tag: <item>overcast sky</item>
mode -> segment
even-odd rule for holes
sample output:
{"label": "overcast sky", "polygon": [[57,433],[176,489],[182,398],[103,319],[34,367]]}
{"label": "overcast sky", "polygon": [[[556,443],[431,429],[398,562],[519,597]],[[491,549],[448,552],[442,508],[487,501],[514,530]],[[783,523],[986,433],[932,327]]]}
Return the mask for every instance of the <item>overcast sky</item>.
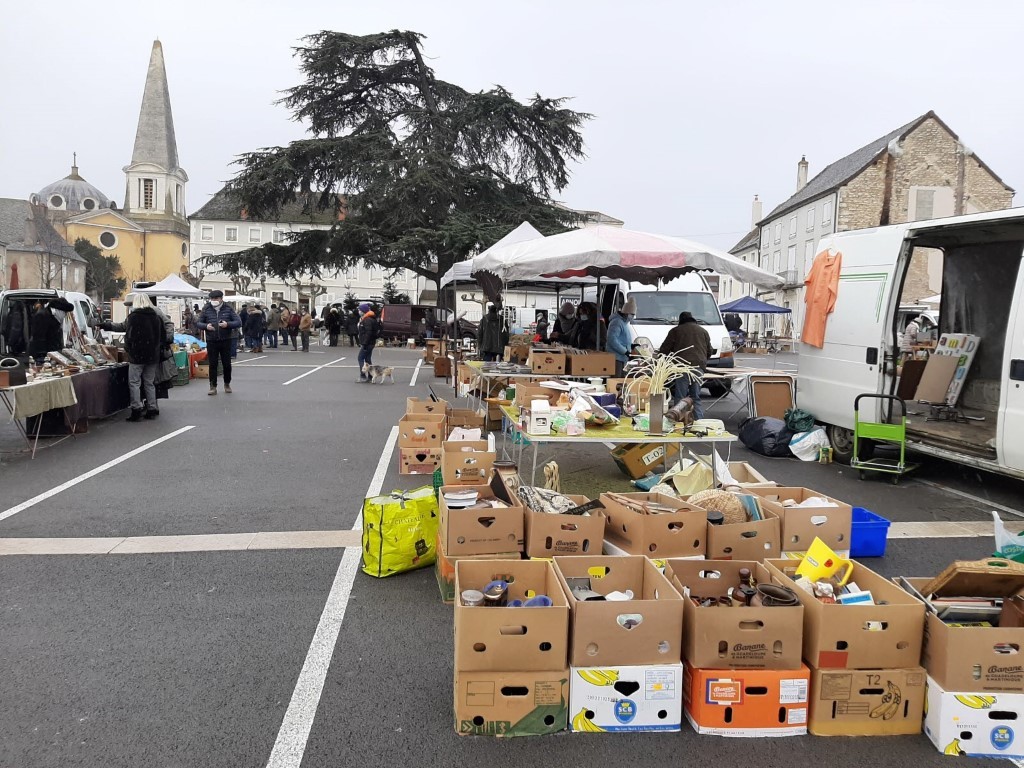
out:
{"label": "overcast sky", "polygon": [[1012,2],[906,1],[719,3],[519,0],[514,3],[442,0],[347,2],[311,0],[148,3],[107,0],[98,4],[52,0],[46,3],[21,3],[0,25],[3,118],[0,122],[0,196],[22,198],[68,173],[76,150],[81,174],[121,205],[152,41],[158,36],[164,47],[181,164],[189,175],[188,210],[195,211],[233,174],[232,159],[241,152],[295,140],[304,132],[275,101],[280,91],[299,82],[292,49],[302,35],[324,28],[358,34],[401,28],[426,34],[425,51],[438,76],[474,91],[501,84],[518,96],[573,97],[571,107],[596,115],[584,128],[588,156],[560,197],[572,207],[598,209],[624,220],[629,228],[681,235],[729,248],[750,228],[750,201],[757,192],[768,210],[794,192],[797,160],[806,153],[812,176],[832,161],[932,109],[1012,188],[1024,186],[1024,156],[1018,145],[1024,114],[1019,50],[1024,5]]}

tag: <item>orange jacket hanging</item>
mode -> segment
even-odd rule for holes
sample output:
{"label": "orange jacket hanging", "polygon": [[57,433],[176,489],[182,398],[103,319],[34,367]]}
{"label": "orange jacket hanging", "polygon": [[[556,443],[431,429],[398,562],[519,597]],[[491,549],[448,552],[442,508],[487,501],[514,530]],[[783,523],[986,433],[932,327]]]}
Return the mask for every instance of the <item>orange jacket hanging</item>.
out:
{"label": "orange jacket hanging", "polygon": [[842,254],[836,251],[833,256],[826,250],[818,254],[805,281],[805,298],[806,310],[801,341],[817,348],[823,348],[825,332],[828,316],[834,309],[837,296],[842,260]]}

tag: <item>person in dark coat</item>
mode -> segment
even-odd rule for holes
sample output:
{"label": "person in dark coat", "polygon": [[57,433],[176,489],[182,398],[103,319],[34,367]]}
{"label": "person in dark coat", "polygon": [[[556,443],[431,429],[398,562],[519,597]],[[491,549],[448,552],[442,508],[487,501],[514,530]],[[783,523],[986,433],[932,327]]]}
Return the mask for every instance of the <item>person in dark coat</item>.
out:
{"label": "person in dark coat", "polygon": [[338,346],[338,339],[342,329],[342,322],[338,307],[331,307],[329,311],[326,313],[325,322],[329,340],[329,346],[334,347]]}
{"label": "person in dark coat", "polygon": [[26,349],[24,306],[23,302],[14,302],[11,306],[5,319],[2,333],[9,353],[16,355],[24,353]]}
{"label": "person in dark coat", "polygon": [[173,324],[169,319],[165,322],[149,295],[140,293],[132,294],[132,309],[124,323],[105,322],[100,326],[106,331],[121,331],[125,333],[124,341],[129,363],[128,380],[130,396],[131,413],[127,421],[138,422],[145,418],[150,420],[159,417],[159,410],[157,406],[156,379],[161,359],[161,349],[173,343],[174,329]]}
{"label": "person in dark coat", "polygon": [[357,313],[353,312],[349,312],[345,319],[345,332],[349,339],[350,346],[355,347],[357,344],[357,340],[359,320]]}
{"label": "person in dark coat", "polygon": [[578,322],[575,329],[575,335],[570,343],[577,348],[587,350],[598,350],[598,339],[596,313],[596,306],[590,302],[584,302],[579,305]]}
{"label": "person in dark coat", "polygon": [[233,335],[241,325],[241,319],[231,306],[223,301],[223,291],[217,289],[210,292],[210,300],[203,309],[198,318],[198,324],[205,332],[207,344],[210,384],[210,390],[208,394],[212,396],[217,394],[218,362],[223,363],[225,392],[231,395],[231,354]]}
{"label": "person in dark coat", "polygon": [[478,341],[483,361],[496,361],[503,351],[502,338],[502,322],[497,312],[497,307],[491,303],[488,308],[487,313],[481,321],[478,328]]}
{"label": "person in dark coat", "polygon": [[60,322],[52,313],[49,307],[39,304],[31,319],[30,328],[30,339],[28,345],[28,353],[36,360],[37,364],[42,364],[49,352],[58,352],[64,348],[63,330]]}
{"label": "person in dark coat", "polygon": [[245,319],[245,326],[246,345],[251,353],[262,353],[262,346],[265,329],[265,319],[263,314],[258,307],[253,306]]}
{"label": "person in dark coat", "polygon": [[[675,354],[685,362],[701,371],[706,370],[707,363],[716,350],[712,347],[709,333],[695,319],[690,312],[683,311],[679,317],[679,324],[669,331],[659,350],[663,354]],[[670,384],[675,401],[688,396],[693,402],[694,417],[701,420],[704,415],[700,392],[701,388],[701,379],[697,376],[677,378]]]}
{"label": "person in dark coat", "polygon": [[575,338],[578,323],[575,307],[571,302],[564,302],[560,310],[550,331],[550,340],[559,342],[567,345],[572,344]]}

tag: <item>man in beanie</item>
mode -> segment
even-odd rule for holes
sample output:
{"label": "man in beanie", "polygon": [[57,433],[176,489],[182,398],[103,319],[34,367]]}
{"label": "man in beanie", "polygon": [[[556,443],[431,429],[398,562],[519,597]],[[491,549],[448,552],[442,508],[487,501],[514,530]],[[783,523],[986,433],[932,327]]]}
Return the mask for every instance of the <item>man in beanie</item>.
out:
{"label": "man in beanie", "polygon": [[632,342],[632,336],[629,325],[636,313],[636,302],[630,297],[618,311],[614,313],[608,326],[606,346],[608,351],[614,353],[616,362],[616,378],[623,378],[625,366],[629,359]]}
{"label": "man in beanie", "polygon": [[358,355],[359,377],[358,382],[362,383],[371,381],[371,377],[363,370],[364,365],[372,366],[372,355],[380,334],[380,325],[370,303],[364,302],[359,305],[359,311],[361,315],[357,328],[357,337],[360,348]]}
{"label": "man in beanie", "polygon": [[550,333],[550,337],[551,341],[557,341],[563,344],[571,344],[576,336],[578,323],[576,315],[575,306],[569,301],[563,303],[562,307],[557,316]]}
{"label": "man in beanie", "polygon": [[242,324],[241,319],[231,306],[223,301],[223,291],[216,289],[209,293],[209,300],[198,317],[198,326],[206,332],[210,387],[209,396],[217,395],[218,363],[223,363],[224,391],[231,395],[231,355],[233,334]]}
{"label": "man in beanie", "polygon": [[[707,367],[707,362],[714,353],[708,332],[697,322],[690,312],[684,311],[679,315],[679,324],[670,330],[659,350],[663,354],[676,353],[681,360],[703,372]],[[683,397],[689,397],[693,402],[694,417],[698,420],[704,417],[700,396],[702,382],[699,376],[678,378],[671,383],[673,399],[677,401]]]}

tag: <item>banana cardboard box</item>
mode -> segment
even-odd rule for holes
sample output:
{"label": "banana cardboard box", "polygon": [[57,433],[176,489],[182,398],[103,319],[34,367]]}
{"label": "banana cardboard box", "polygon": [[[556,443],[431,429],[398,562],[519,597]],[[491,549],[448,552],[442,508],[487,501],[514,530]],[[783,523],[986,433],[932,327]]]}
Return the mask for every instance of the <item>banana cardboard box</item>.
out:
{"label": "banana cardboard box", "polygon": [[821,736],[874,736],[918,734],[921,730],[924,710],[926,672],[921,666],[912,668],[861,670],[812,669],[809,731],[813,734]]}
{"label": "banana cardboard box", "polygon": [[1024,693],[962,693],[948,692],[929,676],[927,682],[927,693],[924,724],[925,733],[940,752],[947,755],[981,757],[1024,758]]}
{"label": "banana cardboard box", "polygon": [[[482,735],[504,737],[544,735],[564,730],[567,722],[569,669],[544,672],[457,671],[455,675],[454,694],[455,731],[460,735]],[[474,608],[485,612],[498,609]]]}
{"label": "banana cardboard box", "polygon": [[733,737],[777,737],[805,735],[807,731],[810,670],[802,663],[798,669],[788,670],[746,669],[742,670],[723,670],[701,669],[684,663],[684,712],[696,733]]}
{"label": "banana cardboard box", "polygon": [[573,732],[582,733],[656,731],[678,732],[681,728],[683,689],[682,663],[604,668],[585,668],[571,667],[570,672],[569,729]]}

